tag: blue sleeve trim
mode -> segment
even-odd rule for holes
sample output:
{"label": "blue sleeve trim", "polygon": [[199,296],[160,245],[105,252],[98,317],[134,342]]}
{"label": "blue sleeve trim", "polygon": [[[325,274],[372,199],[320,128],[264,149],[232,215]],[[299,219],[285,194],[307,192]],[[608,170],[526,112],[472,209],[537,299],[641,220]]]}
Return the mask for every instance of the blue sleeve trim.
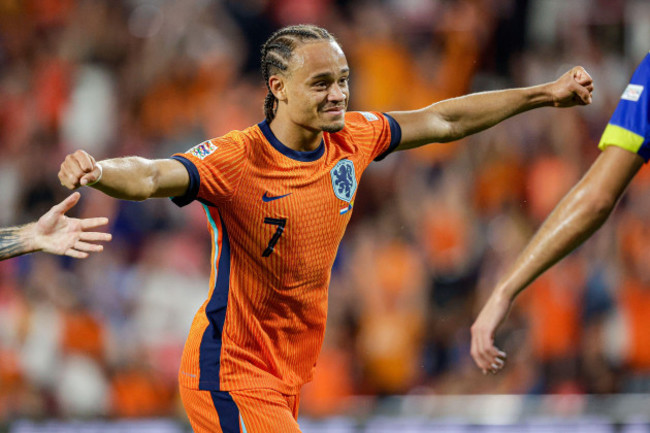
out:
{"label": "blue sleeve trim", "polygon": [[176,160],[184,165],[188,172],[190,178],[190,182],[187,191],[183,196],[173,197],[171,199],[173,203],[180,207],[185,206],[196,199],[199,191],[200,181],[200,176],[198,170],[192,161],[182,156],[173,156],[170,158]]}
{"label": "blue sleeve trim", "polygon": [[401,140],[401,128],[397,121],[391,116],[385,113],[381,113],[385,116],[389,123],[391,135],[391,141],[387,150],[374,159],[374,161],[379,161],[383,160],[386,156],[394,151],[399,144]]}

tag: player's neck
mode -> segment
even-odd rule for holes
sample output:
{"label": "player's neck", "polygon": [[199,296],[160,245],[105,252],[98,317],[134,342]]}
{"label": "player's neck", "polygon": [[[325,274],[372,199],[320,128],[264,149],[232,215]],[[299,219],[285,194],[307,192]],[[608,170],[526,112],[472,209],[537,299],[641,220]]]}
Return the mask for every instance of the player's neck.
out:
{"label": "player's neck", "polygon": [[275,118],[269,125],[271,130],[278,140],[284,145],[294,150],[303,152],[315,150],[321,143],[323,135],[323,131],[308,129],[283,118]]}

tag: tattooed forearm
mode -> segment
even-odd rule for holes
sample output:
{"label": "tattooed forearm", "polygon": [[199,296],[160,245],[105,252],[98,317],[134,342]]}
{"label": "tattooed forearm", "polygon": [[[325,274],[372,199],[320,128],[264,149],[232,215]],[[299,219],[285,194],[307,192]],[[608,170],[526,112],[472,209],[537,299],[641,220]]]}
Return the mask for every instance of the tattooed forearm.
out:
{"label": "tattooed forearm", "polygon": [[30,247],[26,234],[25,236],[27,226],[17,226],[19,227],[0,228],[0,260],[6,259],[34,251]]}

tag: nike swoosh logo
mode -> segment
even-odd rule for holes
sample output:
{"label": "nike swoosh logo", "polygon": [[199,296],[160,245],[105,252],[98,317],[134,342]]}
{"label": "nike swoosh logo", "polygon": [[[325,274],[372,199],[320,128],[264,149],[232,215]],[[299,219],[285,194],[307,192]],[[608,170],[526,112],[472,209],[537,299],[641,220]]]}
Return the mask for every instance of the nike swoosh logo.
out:
{"label": "nike swoosh logo", "polygon": [[267,192],[266,191],[262,197],[263,202],[268,202],[280,199],[288,196],[292,194],[293,193],[284,194],[286,195],[274,196],[268,196]]}

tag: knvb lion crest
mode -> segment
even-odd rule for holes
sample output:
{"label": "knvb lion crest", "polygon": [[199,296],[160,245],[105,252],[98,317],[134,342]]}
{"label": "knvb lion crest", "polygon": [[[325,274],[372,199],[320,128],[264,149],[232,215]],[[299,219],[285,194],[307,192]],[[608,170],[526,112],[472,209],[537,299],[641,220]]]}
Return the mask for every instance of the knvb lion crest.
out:
{"label": "knvb lion crest", "polygon": [[331,171],[331,176],[333,189],[336,196],[338,198],[349,203],[352,199],[357,188],[357,184],[354,165],[352,161],[344,159],[337,163],[335,167]]}

